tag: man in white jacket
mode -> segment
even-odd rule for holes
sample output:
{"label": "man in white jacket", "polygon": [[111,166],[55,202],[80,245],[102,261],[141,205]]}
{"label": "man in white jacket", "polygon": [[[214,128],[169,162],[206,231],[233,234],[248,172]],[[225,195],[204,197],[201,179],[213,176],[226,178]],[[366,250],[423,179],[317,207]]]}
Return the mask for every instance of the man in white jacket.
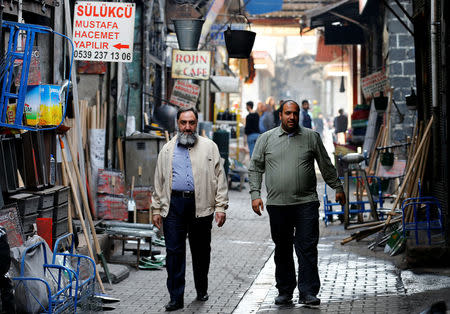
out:
{"label": "man in white jacket", "polygon": [[210,260],[210,248],[212,223],[215,213],[215,221],[220,228],[225,222],[226,218],[225,212],[228,206],[228,195],[227,182],[217,145],[209,139],[196,134],[198,114],[195,108],[180,108],[177,114],[177,121],[179,134],[163,146],[159,154],[155,173],[154,192],[152,196],[153,223],[159,228],[163,227],[166,246],[166,267],[168,275],[167,285],[170,295],[170,301],[165,307],[167,312],[183,308],[184,300],[186,257],[186,238],[188,235],[192,258],[194,280],[198,301],[207,301],[209,297],[207,292],[208,286],[208,275]]}

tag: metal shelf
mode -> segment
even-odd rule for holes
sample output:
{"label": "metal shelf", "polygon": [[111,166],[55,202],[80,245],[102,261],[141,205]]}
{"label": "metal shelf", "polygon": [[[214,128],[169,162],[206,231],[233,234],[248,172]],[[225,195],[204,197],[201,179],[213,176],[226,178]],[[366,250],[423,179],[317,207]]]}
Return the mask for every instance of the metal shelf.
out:
{"label": "metal shelf", "polygon": [[216,120],[215,123],[218,124],[222,124],[237,125],[238,122],[237,121],[225,120]]}

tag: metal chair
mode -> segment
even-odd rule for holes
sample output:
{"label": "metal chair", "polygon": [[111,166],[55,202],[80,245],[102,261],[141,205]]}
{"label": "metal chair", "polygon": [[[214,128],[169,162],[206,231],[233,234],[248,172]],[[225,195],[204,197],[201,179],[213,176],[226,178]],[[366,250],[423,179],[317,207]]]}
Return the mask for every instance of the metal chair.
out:
{"label": "metal chair", "polygon": [[[20,276],[12,279],[19,282],[16,286],[16,292],[20,284],[22,284],[25,292],[31,296],[30,300],[34,299],[40,307],[42,313],[60,313],[68,310],[75,311],[76,307],[76,298],[73,297],[74,295],[73,279],[76,275],[74,271],[67,267],[53,264],[48,264],[45,242],[41,241],[27,248],[23,253],[20,266]],[[43,246],[43,253],[44,263],[41,270],[37,270],[41,272],[40,277],[25,277],[25,259],[32,254],[34,249],[40,246]],[[36,287],[32,285],[36,282],[41,282],[45,285],[48,295],[46,305],[43,299],[39,297]]]}
{"label": "metal chair", "polygon": [[[402,214],[403,234],[408,239],[414,238],[416,245],[422,244],[419,238],[422,230],[426,235],[428,245],[444,243],[445,240],[441,205],[437,199],[433,197],[416,197],[414,198],[408,198],[403,201],[401,206],[403,215]],[[412,209],[413,221],[407,221]],[[439,235],[441,239],[436,241]],[[433,230],[438,232],[432,233]]]}
{"label": "metal chair", "polygon": [[[341,218],[345,213],[345,205],[343,206],[336,202],[331,202],[328,198],[327,188],[327,184],[325,182],[324,196],[323,194],[324,210],[324,220],[326,227],[331,220],[332,215],[342,215]],[[379,210],[383,207],[384,202],[383,197],[381,182],[381,178],[374,176],[367,176],[367,179],[373,182],[372,184],[376,184],[377,198],[373,198],[373,202],[377,205],[378,209],[377,212],[381,220],[384,218],[384,212]],[[372,213],[372,208],[365,208],[366,204],[370,204],[369,200],[362,200],[358,201],[349,201],[349,215],[367,213]],[[362,178],[361,176],[349,176],[347,180],[358,180]],[[340,206],[340,210],[335,210],[333,207],[336,206]],[[351,209],[352,205],[359,207],[359,209]],[[344,180],[344,177],[338,177],[342,180]]]}
{"label": "metal chair", "polygon": [[[58,255],[62,257],[59,263],[62,261],[62,266],[72,269],[74,273],[75,287],[75,292],[73,296],[74,300],[75,312],[77,307],[77,306],[87,301],[90,297],[94,296],[95,288],[95,282],[96,266],[95,261],[90,258],[90,257],[74,253],[74,237],[72,233],[69,233],[57,239],[54,245],[52,264],[57,264]],[[65,247],[68,252],[58,252],[59,249]],[[69,242],[68,246],[63,245],[64,240]]]}

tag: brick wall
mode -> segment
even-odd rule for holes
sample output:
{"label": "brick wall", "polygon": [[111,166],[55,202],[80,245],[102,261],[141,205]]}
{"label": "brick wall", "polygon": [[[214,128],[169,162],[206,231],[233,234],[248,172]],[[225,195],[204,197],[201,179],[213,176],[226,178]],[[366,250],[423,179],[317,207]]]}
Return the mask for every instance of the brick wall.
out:
{"label": "brick wall", "polygon": [[[394,89],[394,99],[399,108],[400,112],[406,116],[402,124],[396,108],[392,108],[392,121],[393,130],[392,134],[394,142],[404,142],[406,136],[411,134],[413,126],[415,122],[415,111],[408,110],[405,103],[405,97],[411,93],[411,87],[416,88],[415,63],[415,59],[414,38],[391,12],[386,7],[386,28],[388,37],[386,50],[388,54],[387,63],[387,69],[391,85]],[[393,0],[389,0],[389,4],[408,26],[412,30],[413,25]],[[410,1],[399,1],[411,16],[412,13],[412,5]]]}

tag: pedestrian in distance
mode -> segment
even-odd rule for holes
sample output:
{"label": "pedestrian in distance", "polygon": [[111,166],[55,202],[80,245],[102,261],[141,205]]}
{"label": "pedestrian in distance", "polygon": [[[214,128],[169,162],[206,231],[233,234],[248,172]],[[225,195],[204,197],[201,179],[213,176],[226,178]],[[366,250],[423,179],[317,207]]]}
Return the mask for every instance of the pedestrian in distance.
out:
{"label": "pedestrian in distance", "polygon": [[317,117],[313,119],[314,125],[314,130],[318,133],[323,140],[324,122],[324,118],[322,113],[319,113]]}
{"label": "pedestrian in distance", "polygon": [[317,297],[320,287],[320,281],[318,271],[318,254],[317,247],[319,236],[319,201],[316,189],[317,183],[314,165],[315,160],[326,183],[336,191],[336,199],[341,205],[345,204],[345,196],[342,185],[330,160],[318,133],[307,128],[299,126],[299,106],[294,100],[287,100],[282,103],[280,116],[281,126],[262,134],[257,140],[251,161],[249,171],[250,190],[253,211],[260,216],[264,206],[261,196],[262,177],[264,173],[267,192],[267,201],[266,206],[270,221],[271,235],[275,245],[275,270],[276,284],[279,294],[275,299],[275,305],[286,305],[292,302],[293,292],[297,284],[293,253],[293,246],[298,258],[298,279],[299,303],[311,306],[318,306],[321,300]]}
{"label": "pedestrian in distance", "polygon": [[312,117],[311,113],[309,112],[309,108],[310,108],[308,100],[303,100],[302,102],[302,106],[299,119],[300,119],[300,126],[311,129],[313,128]]}
{"label": "pedestrian in distance", "polygon": [[186,108],[182,107],[178,110],[177,117],[178,134],[165,144],[159,154],[155,171],[154,188],[151,207],[153,211],[152,221],[157,228],[163,227],[166,249],[167,286],[170,296],[170,301],[165,307],[166,311],[173,311],[184,307],[185,274],[186,262],[186,238],[188,235],[191,252],[195,287],[198,301],[208,301],[208,277],[211,247],[210,248],[212,222],[214,218],[219,228],[225,223],[228,204],[228,191],[227,182],[217,145],[208,138],[200,136],[196,133],[198,118],[198,114],[195,108]]}
{"label": "pedestrian in distance", "polygon": [[281,105],[283,102],[283,100],[280,100],[279,103],[273,113],[274,119],[274,127],[276,127],[280,126],[281,122],[279,116],[280,118],[280,109]]}
{"label": "pedestrian in distance", "polygon": [[250,158],[251,156],[257,139],[260,133],[259,132],[259,114],[253,111],[253,107],[254,105],[252,101],[250,101],[246,103],[247,109],[249,113],[246,117],[245,129],[245,133],[249,150]]}
{"label": "pedestrian in distance", "polygon": [[334,122],[335,133],[337,134],[338,133],[345,132],[347,131],[348,123],[348,118],[346,114],[344,114],[344,110],[342,108],[338,110],[339,115],[335,117]]}
{"label": "pedestrian in distance", "polygon": [[259,127],[260,133],[263,133],[273,128],[274,126],[274,122],[273,113],[271,109],[271,105],[268,103],[266,103],[263,108],[263,113],[260,117],[259,123]]}

